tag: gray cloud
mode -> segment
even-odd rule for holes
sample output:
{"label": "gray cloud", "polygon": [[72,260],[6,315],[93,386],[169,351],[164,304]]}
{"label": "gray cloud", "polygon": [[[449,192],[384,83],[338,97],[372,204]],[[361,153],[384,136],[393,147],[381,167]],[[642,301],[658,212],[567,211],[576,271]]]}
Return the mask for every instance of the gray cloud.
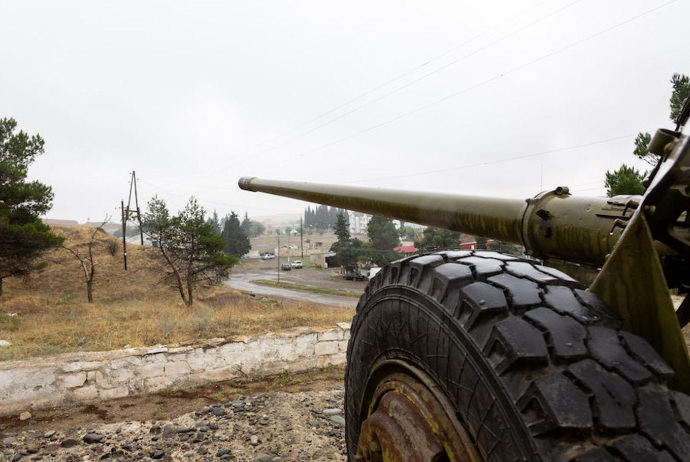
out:
{"label": "gray cloud", "polygon": [[[684,21],[690,6],[681,0],[580,43],[576,43],[667,2],[569,0],[468,2],[220,2],[30,2],[5,1],[0,8],[0,117],[15,117],[24,131],[40,133],[46,140],[46,154],[36,162],[31,175],[53,186],[57,197],[50,218],[95,219],[114,211],[127,192],[128,172],[134,168],[142,179],[140,190],[144,200],[157,192],[176,210],[194,193],[208,210],[249,212],[251,216],[303,209],[303,203],[239,191],[235,181],[242,175],[488,195],[529,195],[563,183],[584,194],[603,195],[603,173],[625,162],[646,168],[631,156],[633,135],[668,124],[669,77],[675,72],[690,73],[681,49],[690,35]],[[309,124],[303,124],[413,69],[409,74]],[[444,69],[408,84],[446,65]]]}

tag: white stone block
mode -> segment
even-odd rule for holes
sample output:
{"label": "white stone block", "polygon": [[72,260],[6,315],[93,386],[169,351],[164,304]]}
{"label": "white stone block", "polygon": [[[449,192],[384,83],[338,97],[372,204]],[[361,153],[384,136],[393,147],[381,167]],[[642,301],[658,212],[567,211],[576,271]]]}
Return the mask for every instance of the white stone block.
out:
{"label": "white stone block", "polygon": [[200,348],[198,348],[188,353],[187,352],[186,360],[190,367],[192,371],[197,372],[204,370],[206,367],[206,360],[204,350]]}
{"label": "white stone block", "polygon": [[125,386],[109,389],[104,389],[100,390],[100,399],[113,399],[127,396],[129,393],[129,389]]}
{"label": "white stone block", "polygon": [[350,330],[351,328],[351,323],[343,322],[339,322],[335,324],[341,329],[345,331],[346,330]]}
{"label": "white stone block", "polygon": [[326,341],[343,340],[343,331],[340,329],[332,329],[324,331],[318,333],[318,341]]}
{"label": "white stone block", "polygon": [[135,371],[131,368],[122,368],[112,371],[109,375],[109,377],[112,381],[120,383],[129,381],[135,377]]}
{"label": "white stone block", "polygon": [[165,374],[164,365],[163,363],[154,363],[145,365],[141,368],[140,373],[141,378],[145,379],[162,376]]}
{"label": "white stone block", "polygon": [[157,356],[161,353],[165,353],[168,352],[168,348],[164,347],[158,347],[160,348],[155,348],[148,350],[145,354],[146,356],[153,355]]}
{"label": "white stone block", "polygon": [[123,368],[133,366],[141,366],[141,358],[137,357],[126,357],[114,359],[110,361],[110,369],[116,369]]}
{"label": "white stone block", "polygon": [[325,355],[323,356],[317,356],[317,362],[316,364],[318,368],[324,368],[330,365],[330,356]]}
{"label": "white stone block", "polygon": [[346,354],[345,353],[341,353],[339,354],[331,355],[329,359],[330,364],[333,365],[338,365],[345,364],[347,360],[346,358]]}
{"label": "white stone block", "polygon": [[326,355],[336,354],[339,350],[337,341],[331,341],[329,342],[320,342],[315,345],[315,353],[317,356]]}
{"label": "white stone block", "polygon": [[161,390],[171,386],[172,385],[172,381],[166,377],[158,377],[145,380],[145,386],[148,391],[153,392]]}
{"label": "white stone block", "polygon": [[86,371],[93,370],[97,369],[104,364],[100,361],[76,361],[65,364],[61,367],[64,372],[69,372]]}
{"label": "white stone block", "polygon": [[348,342],[349,341],[345,340],[343,341],[338,342],[339,350],[339,351],[343,352],[347,352]]}
{"label": "white stone block", "polygon": [[318,340],[317,335],[316,333],[311,333],[309,334],[301,335],[295,339],[298,344],[314,344]]}
{"label": "white stone block", "polygon": [[186,362],[176,362],[172,363],[165,363],[165,376],[176,376],[190,374],[191,370],[189,366]]}
{"label": "white stone block", "polygon": [[63,377],[64,386],[68,388],[72,388],[81,387],[86,381],[87,377],[85,372],[77,372],[79,373],[70,374]]}
{"label": "white stone block", "polygon": [[93,385],[83,387],[74,389],[73,394],[74,398],[81,400],[85,400],[94,399],[98,397],[99,391],[97,387]]}
{"label": "white stone block", "polygon": [[162,353],[152,354],[143,357],[142,362],[144,364],[163,363],[167,362],[167,359],[165,354],[161,352]]}

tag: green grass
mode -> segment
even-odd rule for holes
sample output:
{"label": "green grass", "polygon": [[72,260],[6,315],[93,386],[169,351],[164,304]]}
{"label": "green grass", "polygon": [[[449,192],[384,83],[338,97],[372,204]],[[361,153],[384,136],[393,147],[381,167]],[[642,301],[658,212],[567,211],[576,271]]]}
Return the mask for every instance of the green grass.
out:
{"label": "green grass", "polygon": [[359,298],[362,294],[361,292],[349,291],[349,290],[325,288],[294,283],[280,282],[269,280],[257,279],[259,280],[252,280],[249,282],[259,285],[282,288],[293,290],[299,290],[319,294],[323,294],[343,296],[355,298]]}

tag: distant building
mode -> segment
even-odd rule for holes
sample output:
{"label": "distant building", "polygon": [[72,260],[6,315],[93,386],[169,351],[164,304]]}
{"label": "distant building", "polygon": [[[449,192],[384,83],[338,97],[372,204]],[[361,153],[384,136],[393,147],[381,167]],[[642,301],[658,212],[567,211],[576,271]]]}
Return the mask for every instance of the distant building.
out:
{"label": "distant building", "polygon": [[329,268],[329,260],[336,256],[335,252],[325,252],[321,253],[314,253],[309,255],[311,267],[319,267],[323,269]]}
{"label": "distant building", "polygon": [[351,235],[359,235],[367,233],[367,229],[371,216],[363,213],[358,212],[348,211],[349,231]]}

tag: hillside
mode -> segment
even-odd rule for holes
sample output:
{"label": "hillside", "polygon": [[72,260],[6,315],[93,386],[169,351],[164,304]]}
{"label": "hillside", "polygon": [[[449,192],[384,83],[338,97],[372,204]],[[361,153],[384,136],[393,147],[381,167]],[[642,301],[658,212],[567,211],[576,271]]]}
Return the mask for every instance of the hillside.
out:
{"label": "hillside", "polygon": [[[93,249],[96,270],[94,282],[94,303],[88,304],[83,273],[79,261],[65,249],[57,249],[46,253],[43,258],[48,267],[26,279],[9,279],[4,282],[4,293],[0,298],[0,339],[11,343],[10,347],[0,347],[0,360],[47,355],[72,351],[93,351],[187,341],[203,338],[240,336],[280,330],[298,326],[326,327],[341,321],[349,321],[354,313],[349,310],[338,311],[309,304],[280,302],[275,300],[258,300],[223,285],[198,290],[194,306],[190,308],[183,304],[176,289],[161,282],[164,263],[155,247],[128,246],[128,271],[123,270],[122,247],[118,239],[104,232],[97,232]],[[64,245],[85,256],[94,228],[55,226],[54,231],[65,238]],[[116,246],[115,255],[111,255],[111,246]]]}
{"label": "hillside", "polygon": [[[156,248],[128,245],[128,270],[124,272],[121,240],[103,232],[98,232],[95,237],[93,250],[96,272],[94,280],[94,300],[106,301],[127,300],[146,298],[151,295],[151,291],[166,293],[171,291],[160,284],[161,276],[160,269],[164,262]],[[46,253],[42,259],[48,264],[45,269],[30,276],[27,280],[13,279],[6,280],[6,287],[9,293],[23,292],[50,298],[71,297],[75,300],[86,300],[86,291],[83,272],[80,262],[69,252],[64,249],[57,249]],[[64,246],[73,249],[83,257],[88,256],[88,243],[95,230],[88,227],[52,226],[53,232],[65,238]],[[113,245],[115,255],[110,254]]]}

